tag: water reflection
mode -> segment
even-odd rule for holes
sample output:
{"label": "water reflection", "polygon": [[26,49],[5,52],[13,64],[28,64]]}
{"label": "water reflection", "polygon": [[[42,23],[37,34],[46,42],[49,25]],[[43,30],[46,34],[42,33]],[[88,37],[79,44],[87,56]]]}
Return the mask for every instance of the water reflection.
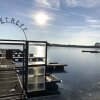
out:
{"label": "water reflection", "polygon": [[34,56],[37,57],[45,57],[45,47],[41,46],[37,46],[35,47],[34,48]]}
{"label": "water reflection", "polygon": [[[41,46],[37,45],[38,46],[34,45],[36,46],[33,45],[30,45],[29,48],[29,55],[30,53],[29,58],[29,65],[32,64],[45,64],[45,46]],[[32,56],[30,58],[30,55],[34,55]]]}
{"label": "water reflection", "polygon": [[[85,98],[93,97],[100,92],[100,63],[99,58],[100,60],[100,54],[90,53],[84,53],[80,51],[85,50],[94,50],[94,51],[98,49],[80,48],[73,48],[63,47],[65,48],[61,47],[48,47],[48,56],[49,62],[57,62],[65,64],[69,64],[67,65],[69,66],[65,67],[65,71],[69,72],[67,73],[56,73],[54,74],[62,80],[62,83],[59,84],[60,89],[61,88],[63,88],[66,93],[70,93],[70,96],[72,92],[73,94],[74,92],[77,96],[81,97],[82,100],[89,100],[87,99]],[[72,97],[69,99],[72,100],[73,100]],[[98,98],[100,99],[100,95]],[[97,50],[100,51],[100,49]],[[74,100],[76,100],[75,98]],[[90,100],[92,99],[88,99]]]}

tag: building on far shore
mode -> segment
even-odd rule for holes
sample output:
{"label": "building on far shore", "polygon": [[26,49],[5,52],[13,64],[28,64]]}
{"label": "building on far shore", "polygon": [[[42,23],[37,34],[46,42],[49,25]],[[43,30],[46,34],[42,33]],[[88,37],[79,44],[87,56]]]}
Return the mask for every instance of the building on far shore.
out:
{"label": "building on far shore", "polygon": [[100,46],[100,43],[96,42],[95,45],[96,46]]}

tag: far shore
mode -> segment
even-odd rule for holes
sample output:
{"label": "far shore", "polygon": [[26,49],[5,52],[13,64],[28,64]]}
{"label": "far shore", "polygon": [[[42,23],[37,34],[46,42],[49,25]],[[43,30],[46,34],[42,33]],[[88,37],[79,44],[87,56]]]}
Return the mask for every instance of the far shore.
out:
{"label": "far shore", "polygon": [[79,45],[70,45],[58,44],[54,44],[48,43],[48,46],[61,47],[70,47],[83,48],[100,48],[100,46],[91,46]]}

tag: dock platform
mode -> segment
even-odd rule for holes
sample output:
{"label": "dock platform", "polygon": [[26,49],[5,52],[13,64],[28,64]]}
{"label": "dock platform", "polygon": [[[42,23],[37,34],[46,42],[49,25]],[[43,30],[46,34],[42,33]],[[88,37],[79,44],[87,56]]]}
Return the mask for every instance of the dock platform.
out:
{"label": "dock platform", "polygon": [[[60,94],[57,83],[60,83],[62,81],[60,80],[53,75],[49,74],[47,75],[46,76],[46,81],[45,86],[45,90],[38,91],[34,91],[34,94],[32,91],[28,92],[28,96],[29,98],[34,97],[41,97],[45,96],[56,95]],[[31,86],[32,85],[33,86],[33,82],[32,80],[32,84],[27,84]],[[32,88],[33,87],[30,88],[31,90]],[[30,80],[31,82],[31,77]],[[34,89],[33,88],[33,90],[34,90]]]}
{"label": "dock platform", "polygon": [[61,71],[59,72],[64,71],[64,67],[68,65],[67,64],[63,64],[53,63],[49,63],[47,66],[47,72],[48,72]]}
{"label": "dock platform", "polygon": [[0,69],[0,100],[10,100],[21,99],[22,90],[16,73],[13,69],[13,71],[8,70],[10,71],[1,71]]}

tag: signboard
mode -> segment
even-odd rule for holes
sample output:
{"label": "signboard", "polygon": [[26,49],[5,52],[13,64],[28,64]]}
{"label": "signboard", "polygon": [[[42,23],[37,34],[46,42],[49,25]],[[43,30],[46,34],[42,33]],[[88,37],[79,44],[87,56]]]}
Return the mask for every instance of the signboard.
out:
{"label": "signboard", "polygon": [[28,30],[23,23],[22,23],[18,20],[14,19],[16,18],[11,18],[11,19],[7,17],[3,18],[0,18],[0,24],[10,23],[15,25],[19,27],[24,33],[24,34],[27,41],[27,35],[26,37],[25,31]]}

